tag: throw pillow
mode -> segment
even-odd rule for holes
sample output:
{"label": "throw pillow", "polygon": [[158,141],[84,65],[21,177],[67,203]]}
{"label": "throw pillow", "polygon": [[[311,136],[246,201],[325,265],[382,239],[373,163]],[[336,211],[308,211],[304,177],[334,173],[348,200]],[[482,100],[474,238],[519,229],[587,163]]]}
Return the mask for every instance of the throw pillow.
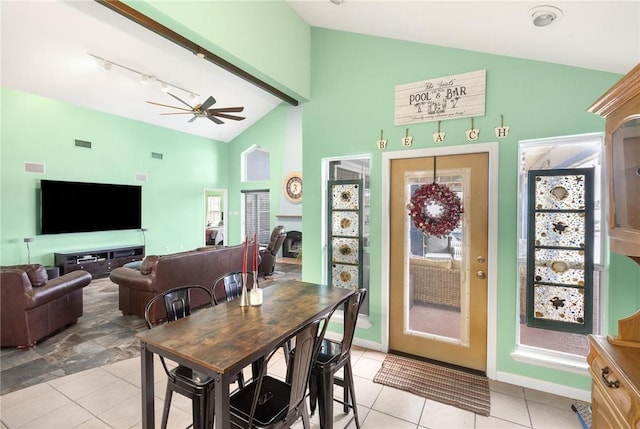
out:
{"label": "throw pillow", "polygon": [[25,271],[33,287],[38,287],[46,285],[48,281],[48,276],[45,267],[41,265],[37,264],[34,264],[25,266]]}
{"label": "throw pillow", "polygon": [[149,274],[152,272],[153,268],[159,260],[159,256],[157,255],[150,255],[145,257],[140,268],[141,275],[142,274]]}
{"label": "throw pillow", "polygon": [[426,253],[449,253],[449,238],[447,237],[441,238],[433,236],[425,236],[427,251]]}

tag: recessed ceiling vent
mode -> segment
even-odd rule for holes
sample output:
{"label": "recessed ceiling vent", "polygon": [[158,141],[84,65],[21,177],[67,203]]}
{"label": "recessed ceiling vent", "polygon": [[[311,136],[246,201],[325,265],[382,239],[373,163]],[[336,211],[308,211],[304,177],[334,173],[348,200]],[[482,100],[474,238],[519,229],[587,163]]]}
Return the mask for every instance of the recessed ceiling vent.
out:
{"label": "recessed ceiling vent", "polygon": [[84,148],[91,149],[92,145],[93,144],[89,141],[80,140],[76,139],[75,142],[75,146]]}
{"label": "recessed ceiling vent", "polygon": [[152,152],[151,155],[153,159],[157,159],[162,160],[163,158],[163,154],[161,153]]}
{"label": "recessed ceiling vent", "polygon": [[25,162],[24,165],[24,171],[28,173],[45,173],[46,165],[42,163]]}

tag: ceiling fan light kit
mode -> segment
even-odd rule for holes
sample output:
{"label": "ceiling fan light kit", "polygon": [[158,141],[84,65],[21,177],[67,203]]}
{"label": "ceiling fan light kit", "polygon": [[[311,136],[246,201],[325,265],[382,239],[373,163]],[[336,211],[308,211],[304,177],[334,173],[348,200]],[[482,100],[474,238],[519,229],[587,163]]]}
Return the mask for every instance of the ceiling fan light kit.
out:
{"label": "ceiling fan light kit", "polygon": [[563,17],[563,12],[558,8],[553,6],[547,5],[543,5],[532,8],[529,12],[534,26],[539,27],[543,27],[548,26]]}

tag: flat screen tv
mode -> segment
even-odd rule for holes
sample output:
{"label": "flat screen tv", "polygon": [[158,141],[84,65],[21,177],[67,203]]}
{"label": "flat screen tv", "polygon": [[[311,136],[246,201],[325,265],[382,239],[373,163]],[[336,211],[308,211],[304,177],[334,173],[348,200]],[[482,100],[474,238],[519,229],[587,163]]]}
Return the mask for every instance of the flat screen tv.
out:
{"label": "flat screen tv", "polygon": [[53,234],[87,232],[137,229],[141,229],[141,186],[95,183],[47,180],[41,180],[40,205],[40,218],[41,234]]}

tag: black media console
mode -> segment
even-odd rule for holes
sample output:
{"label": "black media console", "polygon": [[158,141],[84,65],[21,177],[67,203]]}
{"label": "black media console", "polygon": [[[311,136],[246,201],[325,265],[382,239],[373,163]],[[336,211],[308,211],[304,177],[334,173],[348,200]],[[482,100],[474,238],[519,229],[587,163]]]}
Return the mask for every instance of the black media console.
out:
{"label": "black media console", "polygon": [[73,251],[54,253],[55,264],[60,270],[60,274],[65,274],[77,270],[84,270],[90,273],[95,277],[108,275],[112,269],[119,267],[127,263],[135,261],[141,261],[145,255],[145,246],[123,246],[108,248],[87,250]]}

